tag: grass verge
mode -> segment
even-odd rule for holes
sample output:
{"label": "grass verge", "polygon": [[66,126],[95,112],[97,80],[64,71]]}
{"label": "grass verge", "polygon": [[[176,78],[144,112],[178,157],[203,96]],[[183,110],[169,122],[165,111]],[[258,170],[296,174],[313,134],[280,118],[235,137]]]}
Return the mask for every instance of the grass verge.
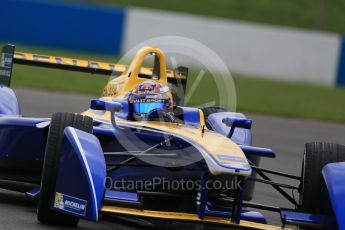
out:
{"label": "grass verge", "polygon": [[[345,14],[343,13],[345,9],[345,0],[320,1],[310,0],[224,0],[215,0],[211,1],[207,0],[190,1],[178,0],[152,0],[148,1],[138,0],[106,0],[102,1],[96,0],[88,0],[86,1],[99,4],[121,6],[121,7],[136,6],[173,11],[204,15],[257,22],[288,26],[324,30],[345,34]],[[85,2],[80,0],[68,0],[70,1]]]}

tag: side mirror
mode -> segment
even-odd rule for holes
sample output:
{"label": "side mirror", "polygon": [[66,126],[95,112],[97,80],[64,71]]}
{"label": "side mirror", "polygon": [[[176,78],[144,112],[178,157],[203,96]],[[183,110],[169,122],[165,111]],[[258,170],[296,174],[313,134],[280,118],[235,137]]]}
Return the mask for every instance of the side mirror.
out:
{"label": "side mirror", "polygon": [[118,102],[111,101],[107,101],[96,99],[92,99],[94,100],[91,100],[90,108],[96,110],[100,110],[109,111],[111,112],[111,116],[110,116],[113,127],[117,130],[121,129],[117,126],[115,119],[115,112],[120,112],[123,108],[122,104]]}
{"label": "side mirror", "polygon": [[251,129],[252,125],[252,120],[248,119],[234,118],[224,118],[222,121],[224,124],[230,127],[230,126],[239,127],[237,128]]}
{"label": "side mirror", "polygon": [[91,100],[90,108],[96,110],[101,110],[110,111],[119,112],[121,111],[123,107],[121,103],[112,101],[107,101],[96,99],[92,99],[94,100]]}
{"label": "side mirror", "polygon": [[234,118],[224,118],[222,121],[226,126],[231,127],[230,131],[228,135],[229,138],[231,138],[234,132],[235,128],[238,128],[251,129],[252,125],[252,120],[248,119]]}

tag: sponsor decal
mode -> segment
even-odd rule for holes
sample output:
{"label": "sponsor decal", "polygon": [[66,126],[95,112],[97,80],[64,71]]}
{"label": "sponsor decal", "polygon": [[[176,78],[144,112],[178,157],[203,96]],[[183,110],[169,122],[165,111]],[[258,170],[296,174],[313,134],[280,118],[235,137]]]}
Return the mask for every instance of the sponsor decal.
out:
{"label": "sponsor decal", "polygon": [[61,210],[78,215],[83,216],[85,216],[86,213],[87,201],[85,200],[70,196],[60,193],[56,192],[55,197],[54,204],[54,208]]}
{"label": "sponsor decal", "polygon": [[[63,57],[59,57],[43,55],[40,55],[28,53],[23,53],[15,52],[14,55],[14,60],[22,60],[35,62],[55,64],[67,66],[73,66],[83,68],[90,68],[96,70],[114,71],[120,73],[121,73],[125,72],[128,68],[128,66],[123,65],[119,64],[115,64],[102,62],[90,61],[86,60],[74,59]],[[167,77],[176,79],[175,78],[173,74],[173,71],[167,71]],[[186,76],[178,76],[179,79],[186,79]],[[143,70],[140,70],[140,74],[141,73],[146,70],[143,68]],[[13,61],[8,59],[8,61]]]}
{"label": "sponsor decal", "polygon": [[246,163],[246,159],[242,158],[243,157],[232,156],[221,154],[217,154],[218,159],[221,161],[228,161],[239,162]]}
{"label": "sponsor decal", "polygon": [[12,64],[12,54],[6,53],[2,53],[1,61],[0,66],[3,67],[11,68]]}
{"label": "sponsor decal", "polygon": [[11,75],[11,71],[4,67],[0,67],[0,76],[10,77]]}
{"label": "sponsor decal", "polygon": [[5,60],[4,62],[5,58],[5,53],[2,53],[1,58],[0,66],[3,67],[5,67]]}

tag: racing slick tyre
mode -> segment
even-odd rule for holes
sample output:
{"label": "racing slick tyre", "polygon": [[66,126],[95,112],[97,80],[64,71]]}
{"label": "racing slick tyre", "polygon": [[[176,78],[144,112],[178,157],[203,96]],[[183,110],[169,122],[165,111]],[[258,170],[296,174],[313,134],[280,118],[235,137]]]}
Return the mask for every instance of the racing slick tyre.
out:
{"label": "racing slick tyre", "polygon": [[93,126],[93,122],[92,118],[77,114],[65,113],[59,112],[61,113],[54,113],[52,117],[48,134],[44,160],[39,201],[38,203],[37,214],[38,221],[44,224],[52,224],[68,226],[77,226],[79,219],[68,215],[52,211],[50,208],[52,202],[54,198],[54,193],[58,172],[60,157],[60,149],[62,140],[64,133],[64,129],[69,126],[91,133]]}
{"label": "racing slick tyre", "polygon": [[302,182],[301,184],[300,207],[302,211],[314,213],[319,214],[323,205],[321,201],[324,200],[321,193],[322,181],[322,176],[321,172],[323,168],[326,164],[331,163],[345,161],[345,146],[337,144],[327,143],[315,142],[313,143],[307,143],[305,147],[304,157],[302,163]]}

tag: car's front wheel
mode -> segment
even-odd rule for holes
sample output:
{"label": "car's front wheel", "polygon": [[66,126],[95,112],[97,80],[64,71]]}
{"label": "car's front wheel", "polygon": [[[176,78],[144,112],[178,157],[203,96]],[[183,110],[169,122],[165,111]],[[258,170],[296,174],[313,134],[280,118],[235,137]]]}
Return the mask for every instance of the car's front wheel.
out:
{"label": "car's front wheel", "polygon": [[60,157],[61,145],[64,132],[64,129],[69,126],[82,130],[86,132],[92,133],[93,123],[92,118],[76,114],[66,113],[55,113],[52,117],[48,134],[41,182],[41,188],[37,211],[37,217],[40,222],[46,224],[52,224],[68,226],[76,226],[78,223],[78,218],[68,215],[52,211],[50,208],[54,197],[54,191],[58,173]]}

